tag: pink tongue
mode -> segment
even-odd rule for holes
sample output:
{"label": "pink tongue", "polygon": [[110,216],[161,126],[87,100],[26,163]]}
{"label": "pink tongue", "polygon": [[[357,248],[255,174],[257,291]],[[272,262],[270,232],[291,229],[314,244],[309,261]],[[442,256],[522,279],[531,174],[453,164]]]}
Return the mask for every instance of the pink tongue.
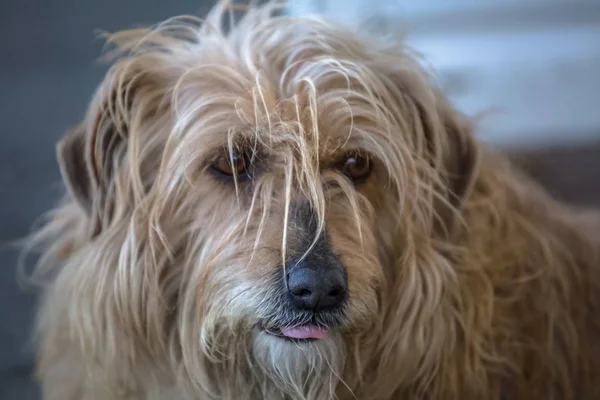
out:
{"label": "pink tongue", "polygon": [[283,328],[281,331],[283,335],[290,338],[303,339],[326,339],[329,335],[329,331],[325,328],[319,327],[312,325],[309,325],[292,328]]}

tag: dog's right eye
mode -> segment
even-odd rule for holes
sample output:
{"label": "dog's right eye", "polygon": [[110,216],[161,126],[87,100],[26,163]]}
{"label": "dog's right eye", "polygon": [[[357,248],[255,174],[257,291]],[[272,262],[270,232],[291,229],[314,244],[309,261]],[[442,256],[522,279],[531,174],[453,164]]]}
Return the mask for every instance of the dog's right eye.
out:
{"label": "dog's right eye", "polygon": [[234,155],[232,156],[223,156],[218,159],[213,163],[212,168],[214,171],[221,175],[229,177],[233,177],[234,175],[238,177],[247,177],[247,169],[248,163],[246,158],[242,155]]}

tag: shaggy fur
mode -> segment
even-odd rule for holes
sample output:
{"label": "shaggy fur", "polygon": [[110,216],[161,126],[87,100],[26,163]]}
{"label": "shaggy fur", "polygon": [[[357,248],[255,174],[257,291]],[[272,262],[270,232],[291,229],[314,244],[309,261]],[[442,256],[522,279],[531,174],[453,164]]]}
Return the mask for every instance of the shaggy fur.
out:
{"label": "shaggy fur", "polygon": [[[600,399],[600,233],[589,215],[560,204],[473,138],[471,122],[452,108],[414,56],[401,44],[387,45],[318,19],[274,16],[275,6],[250,7],[238,21],[227,2],[220,2],[205,22],[192,18],[172,19],[151,29],[127,31],[107,36],[115,46],[114,63],[93,99],[85,120],[59,143],[58,155],[68,194],[29,243],[44,250],[33,276],[47,284],[38,320],[39,372],[45,399],[449,399]],[[284,287],[279,280],[292,257],[309,257],[323,237],[347,272],[349,298],[343,312],[320,315],[293,314],[283,306]],[[294,343],[268,333],[272,329],[311,322],[331,329],[328,339]],[[242,153],[247,156],[250,179],[219,177],[212,166]],[[373,165],[363,181],[351,181],[339,167],[358,154]]]}

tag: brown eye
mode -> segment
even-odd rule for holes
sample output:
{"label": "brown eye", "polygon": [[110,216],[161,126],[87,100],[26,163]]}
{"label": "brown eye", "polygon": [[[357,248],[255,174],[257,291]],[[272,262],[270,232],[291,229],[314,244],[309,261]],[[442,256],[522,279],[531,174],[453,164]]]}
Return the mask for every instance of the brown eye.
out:
{"label": "brown eye", "polygon": [[233,177],[234,175],[238,177],[246,177],[247,173],[247,165],[248,163],[246,157],[239,155],[225,155],[216,160],[216,161],[212,166],[213,170],[222,175],[229,177]]}
{"label": "brown eye", "polygon": [[352,180],[356,182],[360,182],[365,180],[371,172],[372,165],[368,157],[364,157],[359,155],[350,155],[344,162],[342,168],[342,172]]}

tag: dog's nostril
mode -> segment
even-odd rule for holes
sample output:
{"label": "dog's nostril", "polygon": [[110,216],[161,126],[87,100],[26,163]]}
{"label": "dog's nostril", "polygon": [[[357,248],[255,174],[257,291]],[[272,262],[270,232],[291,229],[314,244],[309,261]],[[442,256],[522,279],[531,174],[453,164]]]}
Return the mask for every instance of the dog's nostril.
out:
{"label": "dog's nostril", "polygon": [[304,288],[301,288],[299,289],[291,292],[296,296],[301,297],[307,297],[311,295],[313,293],[308,289]]}
{"label": "dog's nostril", "polygon": [[332,297],[336,297],[339,296],[341,291],[337,288],[336,288],[332,290],[328,293],[328,296]]}

